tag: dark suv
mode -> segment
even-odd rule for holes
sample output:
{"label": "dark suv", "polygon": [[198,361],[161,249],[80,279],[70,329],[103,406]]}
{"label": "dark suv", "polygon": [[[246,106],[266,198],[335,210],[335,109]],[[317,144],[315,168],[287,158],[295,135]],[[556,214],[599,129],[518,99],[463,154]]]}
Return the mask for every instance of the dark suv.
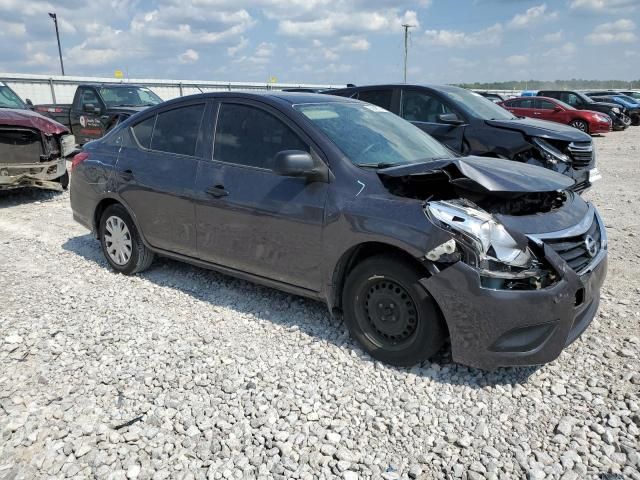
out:
{"label": "dark suv", "polygon": [[155,255],[167,256],[326,302],[331,312],[341,314],[352,335],[373,357],[397,365],[412,365],[433,355],[450,336],[454,361],[489,369],[501,365],[525,365],[549,362],[586,329],[598,309],[600,287],[606,275],[607,245],[604,227],[594,207],[567,189],[573,181],[550,170],[504,160],[456,156],[420,129],[379,107],[353,100],[314,93],[206,93],[170,101],[131,117],[101,139],[90,143],[74,158],[70,200],[74,218],[94,232],[112,269],[130,275],[149,267]]}
{"label": "dark suv", "polygon": [[591,186],[592,182],[600,177],[596,167],[595,152],[590,136],[574,128],[552,122],[515,116],[510,112],[479,94],[461,87],[430,85],[401,85],[379,85],[347,88],[325,92],[330,94],[359,99],[382,107],[409,121],[458,153],[508,159],[543,167],[565,174],[575,180],[574,190],[582,191]]}
{"label": "dark suv", "polygon": [[609,102],[604,102],[596,101],[583,93],[576,91],[552,90],[542,90],[537,93],[537,96],[548,97],[559,100],[577,109],[595,111],[607,114],[612,120],[612,124],[613,130],[624,130],[629,127],[631,121],[624,109],[615,103]]}

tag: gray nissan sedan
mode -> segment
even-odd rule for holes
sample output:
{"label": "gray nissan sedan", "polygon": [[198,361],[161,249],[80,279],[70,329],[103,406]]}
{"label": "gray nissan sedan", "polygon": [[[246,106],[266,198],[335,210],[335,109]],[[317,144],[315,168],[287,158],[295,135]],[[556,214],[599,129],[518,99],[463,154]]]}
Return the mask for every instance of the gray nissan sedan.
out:
{"label": "gray nissan sedan", "polygon": [[552,360],[587,328],[596,313],[607,266],[607,241],[604,226],[595,208],[571,190],[573,179],[547,169],[507,160],[457,156],[414,125],[377,106],[346,98],[306,93],[225,93],[200,94],[169,101],[134,115],[99,140],[88,143],[72,162],[71,201],[74,218],[93,231],[114,271],[133,275],[151,266],[155,255],[169,257],[325,302],[333,314],[342,316],[353,337],[372,357],[399,366],[413,365],[434,355],[449,337],[454,361],[485,369],[501,366],[541,364]]}

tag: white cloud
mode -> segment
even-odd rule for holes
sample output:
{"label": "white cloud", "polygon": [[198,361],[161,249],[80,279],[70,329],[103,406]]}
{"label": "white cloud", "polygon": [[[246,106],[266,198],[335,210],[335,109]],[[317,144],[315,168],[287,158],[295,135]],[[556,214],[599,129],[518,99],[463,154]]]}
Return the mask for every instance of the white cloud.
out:
{"label": "white cloud", "polygon": [[477,32],[469,33],[451,30],[429,30],[425,31],[425,37],[428,44],[445,47],[454,48],[464,48],[477,46],[494,45],[501,44],[503,28],[501,24],[498,23],[488,28]]}
{"label": "white cloud", "polygon": [[601,24],[596,27],[593,32],[585,37],[587,43],[595,45],[618,43],[634,43],[638,38],[634,31],[636,27],[635,23],[633,21],[626,19],[621,19],[617,21]]}
{"label": "white cloud", "polygon": [[547,34],[546,34],[542,37],[542,41],[548,43],[556,43],[562,40],[564,36],[564,32],[562,30],[555,32]]}
{"label": "white cloud", "polygon": [[178,59],[180,63],[184,64],[197,62],[199,58],[199,53],[196,51],[192,49],[188,49],[178,56]]}
{"label": "white cloud", "polygon": [[515,15],[508,23],[508,27],[514,29],[522,29],[527,28],[543,20],[547,21],[556,19],[558,16],[558,12],[551,12],[547,13],[547,6],[545,2],[543,4],[529,8],[524,13]]}
{"label": "white cloud", "polygon": [[237,44],[227,48],[227,54],[230,56],[234,56],[239,52],[244,49],[249,45],[249,40],[242,36],[241,36],[240,40]]}
{"label": "white cloud", "polygon": [[0,35],[4,35],[12,37],[23,37],[26,33],[26,27],[24,23],[15,22],[11,22],[0,19]]}
{"label": "white cloud", "polygon": [[597,12],[608,12],[624,10],[634,10],[639,4],[638,0],[571,0],[570,8],[574,10],[583,10]]}
{"label": "white cloud", "polygon": [[508,65],[513,66],[520,66],[528,64],[530,60],[530,58],[528,54],[523,54],[525,55],[513,55],[506,58],[505,61]]}

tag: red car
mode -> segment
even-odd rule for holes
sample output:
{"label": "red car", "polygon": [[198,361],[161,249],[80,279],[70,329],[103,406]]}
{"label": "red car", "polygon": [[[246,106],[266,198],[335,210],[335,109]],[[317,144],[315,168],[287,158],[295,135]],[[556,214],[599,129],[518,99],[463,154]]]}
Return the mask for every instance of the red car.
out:
{"label": "red car", "polygon": [[612,121],[608,115],[594,111],[586,110],[579,110],[561,101],[551,98],[534,96],[536,97],[522,97],[510,99],[500,103],[505,108],[517,116],[521,116],[551,121],[570,125],[582,131],[591,134],[606,133],[612,130]]}

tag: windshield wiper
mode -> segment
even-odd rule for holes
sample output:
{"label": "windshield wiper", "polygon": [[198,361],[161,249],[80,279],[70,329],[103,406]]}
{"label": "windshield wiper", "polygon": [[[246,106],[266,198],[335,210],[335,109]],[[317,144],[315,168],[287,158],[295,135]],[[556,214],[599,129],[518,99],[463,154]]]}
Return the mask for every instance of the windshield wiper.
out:
{"label": "windshield wiper", "polygon": [[355,165],[359,167],[372,168],[382,169],[395,166],[399,165],[395,163],[383,162],[379,162],[377,163],[359,163]]}

